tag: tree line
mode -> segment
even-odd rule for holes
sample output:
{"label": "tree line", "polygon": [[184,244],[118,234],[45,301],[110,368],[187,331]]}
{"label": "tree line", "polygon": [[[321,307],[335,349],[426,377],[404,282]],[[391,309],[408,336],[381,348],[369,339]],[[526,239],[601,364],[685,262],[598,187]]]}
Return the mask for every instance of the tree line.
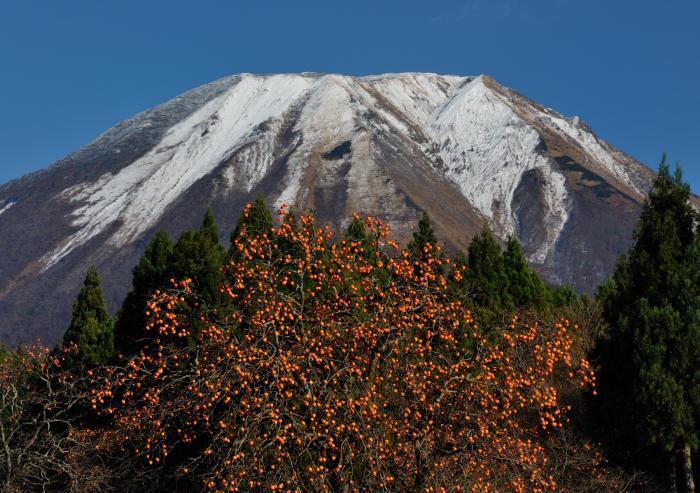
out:
{"label": "tree line", "polygon": [[[223,268],[235,255],[236,251],[226,250],[219,242],[219,232],[212,211],[208,209],[198,230],[185,230],[175,243],[163,230],[157,232],[147,245],[144,253],[132,273],[132,288],[114,318],[110,318],[102,292],[98,273],[93,266],[88,270],[83,285],[73,305],[71,321],[62,341],[63,346],[76,344],[76,362],[98,364],[107,363],[118,354],[129,355],[137,351],[147,323],[146,304],[156,290],[169,288],[171,280],[189,278],[206,304],[215,304],[224,278]],[[550,287],[529,266],[519,243],[514,236],[509,236],[504,249],[486,225],[473,239],[466,253],[458,251],[451,260],[455,270],[449,277],[450,286],[480,318],[509,317],[518,310],[564,306],[572,302],[576,295],[569,287]],[[274,225],[272,214],[261,196],[244,211],[231,235],[232,244],[245,231],[247,235],[265,235],[270,233]],[[439,244],[428,213],[423,211],[407,249],[419,261],[429,253],[433,256]],[[343,234],[343,238],[362,242],[369,251],[371,241],[359,216],[354,216]],[[445,255],[441,250],[437,257],[444,259]]]}

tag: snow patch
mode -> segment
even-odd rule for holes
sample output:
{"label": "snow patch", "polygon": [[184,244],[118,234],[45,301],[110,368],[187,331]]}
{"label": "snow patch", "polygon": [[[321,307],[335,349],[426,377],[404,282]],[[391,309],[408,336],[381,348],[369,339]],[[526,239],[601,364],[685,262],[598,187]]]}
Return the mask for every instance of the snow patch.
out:
{"label": "snow patch", "polygon": [[570,119],[565,118],[555,112],[549,113],[541,113],[550,126],[558,130],[579,144],[585,151],[590,156],[605,167],[613,176],[629,186],[640,195],[644,196],[646,193],[639,188],[634,177],[629,174],[634,171],[629,167],[624,165],[622,161],[613,156],[606,144],[602,143],[595,135],[584,127],[579,117],[574,117]]}
{"label": "snow patch", "polygon": [[445,77],[432,74],[407,74],[401,77],[397,76],[374,77],[369,79],[372,88],[375,89],[406,117],[410,121],[416,125],[423,126],[428,122],[436,109],[443,103],[454,86],[466,79],[459,77]]}
{"label": "snow patch", "polygon": [[16,204],[16,201],[8,201],[0,205],[0,214],[4,213],[5,212],[11,207]]}

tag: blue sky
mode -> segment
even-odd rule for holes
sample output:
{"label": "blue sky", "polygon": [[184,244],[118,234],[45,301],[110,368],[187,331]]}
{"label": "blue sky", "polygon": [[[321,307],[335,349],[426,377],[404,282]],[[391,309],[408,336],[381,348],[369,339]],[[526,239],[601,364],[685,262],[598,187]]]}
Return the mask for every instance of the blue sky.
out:
{"label": "blue sky", "polygon": [[449,0],[257,1],[169,0],[71,1],[2,0],[0,8],[0,183],[45,166],[83,145],[119,121],[200,84],[234,73],[312,71],[363,74],[406,71],[420,71],[467,75],[484,73],[532,98],[567,115],[580,115],[602,137],[655,169],[664,149],[672,161],[679,160],[696,194],[700,189],[700,1],[679,1],[620,0]]}

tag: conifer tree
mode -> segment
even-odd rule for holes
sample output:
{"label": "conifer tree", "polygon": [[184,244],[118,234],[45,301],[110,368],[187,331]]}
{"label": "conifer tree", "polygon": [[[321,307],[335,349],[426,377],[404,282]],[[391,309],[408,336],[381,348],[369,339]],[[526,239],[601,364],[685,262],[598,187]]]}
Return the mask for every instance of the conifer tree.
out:
{"label": "conifer tree", "polygon": [[635,245],[628,254],[620,259],[611,280],[601,287],[600,294],[606,319],[611,327],[610,338],[599,345],[602,368],[600,379],[600,414],[612,441],[628,450],[643,447],[657,459],[659,453],[666,453],[670,462],[681,465],[678,476],[679,491],[694,492],[691,457],[700,440],[700,252],[696,227],[696,214],[689,202],[689,187],[684,183],[679,168],[672,177],[665,155],[635,231]]}
{"label": "conifer tree", "polygon": [[162,231],[157,232],[147,246],[143,256],[133,271],[133,288],[126,298],[118,316],[116,327],[116,341],[118,350],[126,355],[133,354],[140,346],[139,341],[144,338],[147,319],[145,314],[147,302],[156,289],[170,288],[170,279],[191,279],[206,303],[211,304],[219,294],[219,286],[223,278],[222,268],[226,252],[219,242],[219,231],[211,209],[207,209],[199,230],[185,230],[174,245],[167,234]]}
{"label": "conifer tree", "polygon": [[424,251],[427,245],[431,245],[433,248],[438,246],[438,241],[432,226],[432,222],[429,215],[426,210],[423,210],[421,217],[419,221],[417,230],[413,234],[412,239],[409,243],[408,248],[411,253],[416,257],[420,258],[424,256]]}
{"label": "conifer tree", "polygon": [[250,208],[245,209],[241,215],[231,236],[231,243],[236,238],[240,236],[241,232],[245,228],[248,234],[252,236],[259,234],[266,234],[270,232],[274,224],[272,215],[266,204],[264,197],[260,195],[256,199]]}
{"label": "conifer tree", "polygon": [[355,215],[346,229],[344,236],[346,240],[358,242],[362,243],[367,241],[368,237],[363,220],[359,216]]}
{"label": "conifer tree", "polygon": [[374,244],[374,238],[367,232],[364,222],[360,216],[355,215],[346,229],[344,236],[345,240],[357,243],[366,257],[374,260],[375,256],[376,248]]}
{"label": "conifer tree", "polygon": [[68,357],[70,365],[81,364],[94,364],[103,363],[112,357],[114,350],[114,339],[113,327],[104,298],[98,273],[93,265],[87,271],[82,288],[73,304],[71,321],[63,339],[63,345],[68,346],[74,344],[78,347]]}
{"label": "conifer tree", "polygon": [[220,283],[223,279],[222,267],[225,259],[225,251],[219,242],[219,232],[212,211],[208,209],[199,230],[195,231],[189,230],[184,232],[173,247],[172,266],[173,274],[177,279],[191,278],[198,291],[206,302],[211,302],[218,296]]}
{"label": "conifer tree", "polygon": [[491,308],[499,310],[503,309],[511,311],[514,307],[514,303],[508,291],[508,280],[506,276],[504,263],[501,249],[489,227],[485,226],[481,233],[473,238],[468,251],[468,267],[466,279],[470,296],[478,306]]}
{"label": "conifer tree", "polygon": [[502,255],[503,259],[504,275],[507,280],[507,286],[508,294],[516,308],[529,307],[544,304],[547,294],[547,288],[534,271],[529,266],[518,241],[512,234],[508,239],[506,248]]}
{"label": "conifer tree", "polygon": [[148,244],[142,257],[133,271],[132,289],[128,294],[117,317],[115,329],[115,343],[117,350],[125,354],[131,354],[138,346],[138,340],[144,338],[146,302],[154,290],[166,286],[169,279],[173,274],[171,267],[173,244],[168,235],[160,229]]}

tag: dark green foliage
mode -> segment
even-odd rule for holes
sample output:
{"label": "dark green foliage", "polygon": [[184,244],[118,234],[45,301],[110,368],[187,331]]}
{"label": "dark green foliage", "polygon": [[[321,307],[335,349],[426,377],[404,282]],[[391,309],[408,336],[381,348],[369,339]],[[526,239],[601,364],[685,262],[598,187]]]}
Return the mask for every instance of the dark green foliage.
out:
{"label": "dark green foliage", "polygon": [[514,306],[514,302],[508,290],[508,280],[506,275],[504,259],[499,245],[489,228],[485,227],[482,232],[473,238],[468,251],[468,267],[465,278],[465,285],[468,295],[477,306],[486,308],[511,310]]}
{"label": "dark green foliage", "polygon": [[489,228],[485,227],[481,232],[473,238],[466,257],[461,251],[452,260],[454,271],[459,271],[461,276],[452,275],[450,279],[452,286],[468,299],[480,322],[487,325],[509,319],[515,311],[561,307],[576,302],[576,295],[571,288],[565,286],[551,290],[542,282],[536,272],[530,268],[519,243],[514,236],[509,237],[504,252]]}
{"label": "dark green foliage", "polygon": [[133,289],[128,295],[118,316],[116,327],[117,349],[125,355],[132,354],[139,349],[147,321],[146,310],[146,303],[155,290],[171,287],[170,279],[181,280],[190,278],[205,303],[212,303],[219,294],[219,287],[223,278],[222,268],[226,254],[219,242],[219,232],[212,211],[208,209],[199,230],[188,230],[183,232],[174,246],[165,232],[159,231],[149,243],[143,256],[133,271]]}
{"label": "dark green foliage", "polygon": [[372,235],[367,232],[364,221],[358,216],[354,216],[352,220],[348,226],[344,235],[345,240],[357,243],[359,248],[366,258],[375,259],[376,248],[372,241],[375,239]]}
{"label": "dark green foliage", "polygon": [[569,286],[565,285],[554,288],[550,288],[548,291],[547,297],[549,305],[556,307],[567,307],[578,302],[578,297],[574,290]]}
{"label": "dark green foliage", "polygon": [[212,213],[209,208],[198,231],[185,231],[174,246],[171,266],[175,279],[181,279],[190,278],[197,291],[202,297],[204,301],[211,302],[219,295],[219,288],[223,278],[221,270],[225,257],[225,251],[219,242],[219,232]]}
{"label": "dark green foliage", "polygon": [[438,241],[432,226],[432,222],[428,213],[424,210],[418,224],[418,228],[413,234],[412,240],[409,242],[408,247],[409,251],[416,257],[421,258],[425,253],[425,248],[429,245],[434,248],[438,246]]}
{"label": "dark green foliage", "polygon": [[125,354],[131,354],[138,346],[138,341],[143,338],[143,333],[146,322],[146,303],[153,291],[167,285],[169,279],[173,274],[170,265],[173,252],[173,246],[168,234],[161,230],[157,232],[147,246],[144,254],[137,265],[133,270],[133,288],[128,294],[118,315],[115,328],[115,343],[117,350]]}
{"label": "dark green foliage", "polygon": [[508,288],[508,299],[513,302],[516,308],[540,305],[544,303],[548,295],[548,290],[538,276],[529,266],[518,241],[513,235],[508,238],[506,249],[503,254],[503,266]]}
{"label": "dark green foliage", "polygon": [[63,338],[63,346],[69,346],[74,344],[78,347],[68,356],[69,364],[94,364],[103,363],[112,357],[114,350],[114,339],[113,325],[108,312],[101,287],[100,279],[95,267],[91,266],[87,272],[83,285],[73,305],[71,322]]}
{"label": "dark green foliage", "polygon": [[369,237],[365,229],[365,225],[363,220],[358,216],[354,216],[347,228],[345,233],[344,238],[349,241],[353,241],[361,243],[368,241]]}
{"label": "dark green foliage", "polygon": [[261,234],[269,234],[274,224],[272,215],[265,202],[263,196],[258,196],[250,208],[244,209],[231,236],[231,244],[233,240],[239,237],[244,229],[249,236],[253,236]]}
{"label": "dark green foliage", "polygon": [[351,242],[355,243],[356,251],[374,265],[374,274],[376,279],[381,283],[386,283],[390,282],[391,274],[389,267],[389,263],[385,253],[382,253],[377,247],[377,241],[380,235],[377,231],[371,231],[359,215],[355,215],[346,229],[343,240],[347,242]]}
{"label": "dark green foliage", "polygon": [[601,287],[599,293],[610,328],[610,338],[599,343],[598,356],[602,364],[599,389],[600,395],[599,410],[605,433],[619,453],[645,447],[649,462],[659,463],[659,452],[678,453],[687,445],[697,450],[700,430],[700,250],[696,227],[696,214],[689,202],[689,187],[683,182],[679,169],[672,177],[665,156],[635,231],[636,244],[628,254],[621,258],[611,279]]}

